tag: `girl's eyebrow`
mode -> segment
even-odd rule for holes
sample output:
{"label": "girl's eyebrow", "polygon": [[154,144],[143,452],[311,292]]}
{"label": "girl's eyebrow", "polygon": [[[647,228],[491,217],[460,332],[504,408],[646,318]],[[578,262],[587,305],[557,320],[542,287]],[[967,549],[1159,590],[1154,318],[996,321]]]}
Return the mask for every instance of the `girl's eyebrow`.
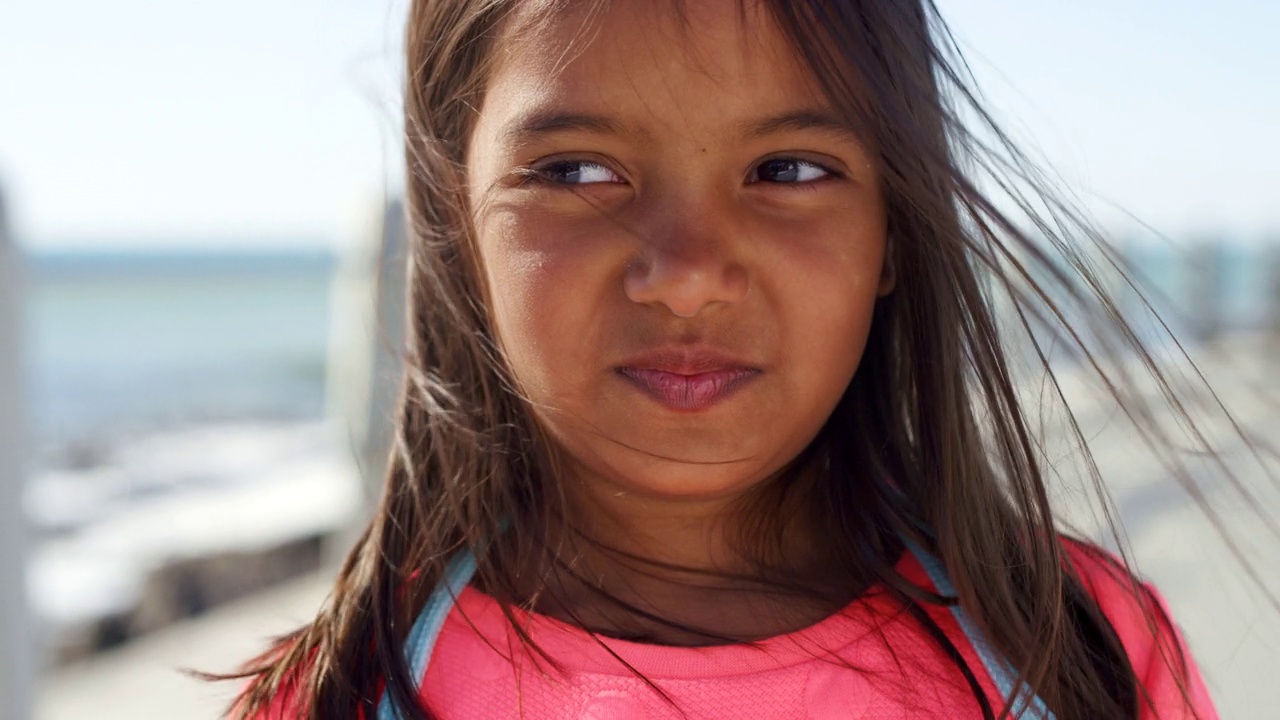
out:
{"label": "girl's eyebrow", "polygon": [[[520,146],[542,136],[563,132],[577,131],[620,136],[634,136],[646,141],[652,139],[652,135],[642,128],[604,115],[581,112],[566,112],[551,108],[539,108],[517,116],[506,125],[499,136],[505,144]],[[843,135],[855,140],[860,140],[848,123],[831,111],[821,108],[804,108],[745,122],[738,127],[738,136],[744,138],[756,138],[776,133],[791,131],[816,130]]]}
{"label": "girl's eyebrow", "polygon": [[849,123],[833,112],[824,108],[804,108],[746,123],[742,126],[740,133],[743,137],[754,138],[776,133],[790,131],[816,130],[848,136],[856,141],[860,139]]}
{"label": "girl's eyebrow", "polygon": [[518,116],[508,123],[500,134],[502,141],[506,144],[517,146],[522,145],[538,137],[560,132],[579,131],[613,135],[637,135],[647,139],[648,134],[639,128],[634,128],[607,116],[585,113],[559,111],[553,108],[540,108]]}

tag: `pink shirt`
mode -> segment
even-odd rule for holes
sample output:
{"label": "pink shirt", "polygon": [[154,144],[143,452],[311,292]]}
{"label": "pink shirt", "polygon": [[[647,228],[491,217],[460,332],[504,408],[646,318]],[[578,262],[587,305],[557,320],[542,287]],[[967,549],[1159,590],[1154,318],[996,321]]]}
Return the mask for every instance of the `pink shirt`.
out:
{"label": "pink shirt", "polygon": [[[421,685],[420,700],[441,720],[503,720],[508,718],[593,720],[668,719],[713,720],[861,718],[865,720],[980,717],[979,707],[957,667],[927,637],[917,623],[884,592],[873,590],[838,613],[806,629],[754,644],[699,648],[665,647],[590,636],[583,631],[543,615],[515,613],[524,628],[558,664],[556,668],[524,651],[494,598],[466,587],[446,618]],[[1117,570],[1074,543],[1066,543],[1072,561],[1117,632],[1142,687],[1140,720],[1195,718],[1214,720],[1218,717],[1199,673],[1176,628],[1162,622],[1157,639],[1150,633],[1140,605],[1125,590]],[[998,691],[949,609],[926,606],[925,610],[957,648],[997,712],[1001,706]],[[257,720],[277,720],[299,718],[293,688],[287,686]],[[920,563],[908,552],[896,567],[909,581],[926,588],[934,587]],[[1180,648],[1188,663],[1185,674],[1171,672],[1162,657]],[[1176,676],[1181,674],[1192,704],[1185,706]],[[1152,588],[1147,589],[1167,616],[1167,608]],[[653,684],[648,684],[619,661],[624,661]]]}
{"label": "pink shirt", "polygon": [[[871,591],[840,612],[808,628],[753,644],[697,648],[667,647],[597,637],[549,617],[517,611],[516,617],[558,668],[524,650],[495,599],[469,587],[460,594],[441,631],[421,690],[421,700],[441,720],[503,720],[508,718],[596,720],[666,719],[737,720],[804,718],[854,718],[876,719],[982,717],[977,703],[957,666],[945,657],[911,616],[884,591]],[[1140,718],[1190,718],[1177,687],[1136,601],[1124,591],[1113,571],[1078,547],[1068,543],[1072,559],[1115,628],[1149,697]],[[1001,706],[997,691],[970,643],[947,608],[929,607],[925,609],[955,644],[998,712]],[[1217,718],[1198,670],[1191,663],[1186,679],[1198,717]],[[907,552],[897,568],[913,583],[932,588],[921,565]],[[1165,625],[1160,642],[1183,644],[1176,630]]]}

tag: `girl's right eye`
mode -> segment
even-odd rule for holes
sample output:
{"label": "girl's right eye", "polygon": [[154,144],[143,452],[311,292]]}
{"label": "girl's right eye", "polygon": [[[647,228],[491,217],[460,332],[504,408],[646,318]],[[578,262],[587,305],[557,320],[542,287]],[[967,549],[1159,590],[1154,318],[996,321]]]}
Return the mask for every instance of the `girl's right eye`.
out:
{"label": "girl's right eye", "polygon": [[581,160],[560,160],[533,168],[531,174],[533,178],[555,184],[572,185],[582,185],[600,183],[620,183],[624,182],[619,176],[603,164],[597,162]]}

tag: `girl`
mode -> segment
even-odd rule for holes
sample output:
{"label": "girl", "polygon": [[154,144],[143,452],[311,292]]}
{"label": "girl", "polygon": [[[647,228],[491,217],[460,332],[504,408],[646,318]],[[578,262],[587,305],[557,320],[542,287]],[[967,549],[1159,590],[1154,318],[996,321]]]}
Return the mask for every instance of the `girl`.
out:
{"label": "girl", "polygon": [[[1002,294],[1037,355],[1050,320],[1091,366],[1126,341],[1147,358],[1121,320],[1087,340],[1063,319],[1088,308],[1113,309],[1060,230],[1089,231],[1052,195],[1029,195],[1042,184],[972,99],[946,31],[929,0],[416,0],[409,15],[406,138],[412,237],[409,356],[392,465],[380,505],[318,617],[245,668],[251,681],[232,711],[239,718],[1119,718],[1215,717],[1198,672],[1157,595],[1097,548],[1061,537],[992,306]],[[1014,202],[997,205],[980,187],[1006,188]]]}

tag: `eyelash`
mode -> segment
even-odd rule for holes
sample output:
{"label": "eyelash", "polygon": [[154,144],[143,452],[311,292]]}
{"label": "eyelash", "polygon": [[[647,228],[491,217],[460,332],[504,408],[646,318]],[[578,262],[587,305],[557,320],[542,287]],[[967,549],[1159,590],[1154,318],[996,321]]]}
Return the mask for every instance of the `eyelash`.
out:
{"label": "eyelash", "polygon": [[[549,162],[524,168],[520,171],[521,183],[534,183],[562,187],[602,184],[625,184],[620,175],[603,162],[589,159],[558,159]],[[762,184],[794,186],[794,189],[811,189],[814,184],[844,177],[842,173],[824,164],[803,158],[791,156],[777,156],[762,160],[753,166],[748,177],[748,184]],[[793,182],[778,182],[753,178],[768,164],[780,162],[815,168],[824,173],[821,177]],[[618,181],[598,181],[586,183],[565,182],[554,178],[551,173],[558,169],[564,174],[575,172],[581,173],[583,168],[589,167],[602,170],[619,179]]]}

